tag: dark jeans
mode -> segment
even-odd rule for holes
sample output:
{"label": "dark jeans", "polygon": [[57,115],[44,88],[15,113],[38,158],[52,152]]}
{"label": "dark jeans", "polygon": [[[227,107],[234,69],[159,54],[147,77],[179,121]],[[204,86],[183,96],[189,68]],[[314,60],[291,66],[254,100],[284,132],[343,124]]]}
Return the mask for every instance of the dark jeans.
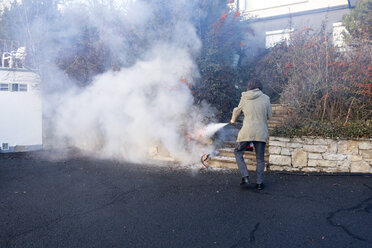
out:
{"label": "dark jeans", "polygon": [[[265,165],[264,156],[266,143],[265,142],[253,141],[254,146],[256,155],[257,166],[256,167],[256,183],[260,184],[263,182]],[[249,176],[249,173],[245,162],[243,156],[247,146],[250,142],[238,142],[234,151],[235,156],[238,167],[242,177]]]}

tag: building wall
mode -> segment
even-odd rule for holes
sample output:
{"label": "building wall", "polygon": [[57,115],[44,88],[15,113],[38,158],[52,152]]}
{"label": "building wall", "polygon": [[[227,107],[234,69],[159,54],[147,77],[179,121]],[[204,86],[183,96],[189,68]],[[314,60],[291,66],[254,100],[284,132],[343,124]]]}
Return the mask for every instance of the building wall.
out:
{"label": "building wall", "polygon": [[[40,85],[40,81],[39,76],[35,73],[30,71],[18,70],[0,69],[0,86],[3,84],[2,91],[0,87],[0,114],[1,118],[0,125],[0,152],[19,151],[26,151],[41,148],[42,144],[42,107]],[[12,91],[12,84],[18,84],[18,91]],[[4,150],[3,144],[8,144],[8,150]],[[4,85],[9,84],[9,89],[6,91]],[[20,91],[20,85],[22,85],[22,91]],[[27,87],[26,91],[23,90]]]}
{"label": "building wall", "polygon": [[293,14],[306,11],[319,9],[326,8],[343,7],[348,7],[348,0],[283,0],[279,1],[275,0],[262,0],[258,1],[254,0],[239,0],[239,7],[243,14],[250,17],[264,18],[283,15],[289,14]]}
{"label": "building wall", "polygon": [[254,32],[254,34],[247,33],[245,39],[245,43],[247,46],[247,55],[252,56],[259,54],[263,50],[267,48],[266,43],[266,37],[268,32],[283,30],[300,30],[306,28],[311,28],[314,30],[319,30],[324,22],[326,26],[326,30],[329,34],[333,32],[333,24],[338,23],[342,21],[342,16],[349,13],[349,9],[342,9],[337,11],[313,13],[309,14],[290,17],[290,16],[284,18],[274,19],[270,19],[251,23],[250,26]]}
{"label": "building wall", "polygon": [[[318,30],[325,24],[327,33],[334,34],[333,25],[342,21],[342,17],[350,12],[350,6],[355,5],[355,1],[349,3],[347,0],[285,0],[281,1],[269,0],[256,1],[250,0],[239,0],[238,6],[240,10],[245,17],[255,17],[250,24],[253,32],[247,33],[245,38],[246,50],[246,55],[251,58],[259,54],[265,50],[281,40],[289,38],[291,32],[305,28],[310,28],[314,30]],[[336,26],[340,29],[339,24]]]}

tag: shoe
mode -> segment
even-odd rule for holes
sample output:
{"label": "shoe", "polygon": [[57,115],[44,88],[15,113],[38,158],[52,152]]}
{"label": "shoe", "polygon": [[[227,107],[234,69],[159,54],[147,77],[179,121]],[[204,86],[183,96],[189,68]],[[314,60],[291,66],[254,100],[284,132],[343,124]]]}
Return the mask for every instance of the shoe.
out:
{"label": "shoe", "polygon": [[242,177],[242,179],[240,185],[242,186],[250,184],[249,179],[248,177]]}
{"label": "shoe", "polygon": [[259,184],[256,184],[256,189],[258,190],[262,190],[264,187],[263,183]]}

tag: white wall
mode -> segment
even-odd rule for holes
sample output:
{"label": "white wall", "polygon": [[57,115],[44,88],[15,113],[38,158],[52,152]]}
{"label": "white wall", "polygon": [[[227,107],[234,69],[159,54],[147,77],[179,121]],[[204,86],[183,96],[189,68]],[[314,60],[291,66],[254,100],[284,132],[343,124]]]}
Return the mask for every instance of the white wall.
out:
{"label": "white wall", "polygon": [[[344,14],[349,14],[350,10],[347,5],[341,4],[340,8],[332,9],[332,11],[327,11],[327,8],[325,9],[320,8],[321,11],[307,12],[300,11],[299,14],[287,15],[282,15],[271,18],[266,18],[250,23],[250,27],[253,31],[253,35],[247,32],[244,39],[246,45],[245,50],[246,54],[249,58],[253,58],[257,55],[262,53],[265,49],[271,46],[280,38],[286,38],[289,36],[280,34],[286,34],[286,31],[290,29],[297,30],[301,30],[307,27],[317,31],[325,24],[326,31],[331,34],[334,30],[333,24],[341,22]],[[315,9],[322,5],[315,4],[310,7]],[[307,0],[308,3],[317,1],[319,3],[317,0]],[[330,1],[324,0],[324,2],[332,2]]]}
{"label": "white wall", "polygon": [[8,143],[9,147],[20,146],[29,146],[42,145],[42,113],[40,85],[40,80],[37,74],[28,71],[6,70],[0,70],[0,84],[13,83],[27,84],[27,92],[0,91],[0,149],[3,142],[4,143]]}
{"label": "white wall", "polygon": [[253,0],[238,0],[240,10],[246,15],[255,17],[262,18],[300,12],[331,7],[342,6],[348,5],[348,0],[279,0],[259,0],[261,1]]}

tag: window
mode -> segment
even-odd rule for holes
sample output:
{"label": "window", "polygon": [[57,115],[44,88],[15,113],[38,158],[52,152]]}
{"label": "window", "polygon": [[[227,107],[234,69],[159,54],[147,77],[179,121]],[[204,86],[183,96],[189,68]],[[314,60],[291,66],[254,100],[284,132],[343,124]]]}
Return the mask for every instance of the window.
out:
{"label": "window", "polygon": [[27,90],[27,84],[20,84],[19,87],[19,91],[24,92],[28,91]]}
{"label": "window", "polygon": [[1,83],[0,86],[0,91],[8,91],[10,90],[14,92],[19,92],[17,91],[23,92],[27,92],[28,90],[28,85],[26,84],[21,84],[15,83],[9,84]]}
{"label": "window", "polygon": [[9,146],[8,143],[2,143],[2,150],[9,150]]}
{"label": "window", "polygon": [[338,23],[333,23],[333,33],[332,31],[333,39],[333,43],[335,47],[341,51],[345,51],[346,49],[346,47],[344,33],[348,33],[348,32],[345,27],[345,26],[342,25],[342,22],[336,22]]}
{"label": "window", "polygon": [[270,31],[266,32],[266,48],[274,47],[275,45],[284,41],[285,39],[288,43],[289,42],[291,34],[293,33],[294,29],[282,29],[284,30],[280,30]]}
{"label": "window", "polygon": [[1,83],[0,86],[0,91],[9,91],[9,84]]}
{"label": "window", "polygon": [[12,91],[18,91],[19,89],[19,84],[12,84]]}

